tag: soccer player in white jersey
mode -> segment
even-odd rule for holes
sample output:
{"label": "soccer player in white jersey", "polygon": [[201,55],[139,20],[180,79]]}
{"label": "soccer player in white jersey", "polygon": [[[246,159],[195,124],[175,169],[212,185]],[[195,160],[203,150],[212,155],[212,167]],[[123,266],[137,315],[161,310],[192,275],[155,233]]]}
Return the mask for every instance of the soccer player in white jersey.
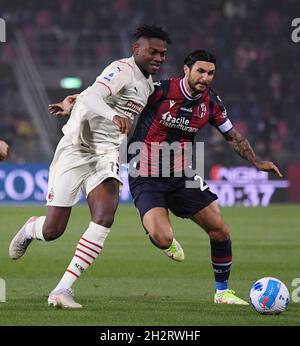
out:
{"label": "soccer player in white jersey", "polygon": [[0,140],[0,161],[2,161],[6,160],[6,159],[8,155],[9,146],[8,145],[5,141]]}
{"label": "soccer player in white jersey", "polygon": [[141,112],[147,103],[148,98],[154,90],[152,75],[156,73],[165,59],[168,43],[171,43],[168,33],[156,26],[143,25],[138,28],[134,34],[133,53],[132,57],[115,61],[105,68],[95,82],[78,96],[69,120],[63,128],[64,135],[57,147],[53,160],[50,167],[47,200],[47,216],[30,217],[10,243],[9,254],[12,259],[19,259],[24,253],[33,239],[49,241],[56,239],[65,231],[70,215],[72,207],[79,201],[81,191],[85,194],[91,215],[91,222],[77,244],[75,254],[61,280],[49,295],[48,304],[61,307],[72,308],[82,308],[80,304],[75,302],[71,287],[80,276],[92,263],[102,250],[104,242],[112,226],[119,199],[119,188],[120,182],[118,157],[120,143],[125,135],[129,132],[133,118]]}

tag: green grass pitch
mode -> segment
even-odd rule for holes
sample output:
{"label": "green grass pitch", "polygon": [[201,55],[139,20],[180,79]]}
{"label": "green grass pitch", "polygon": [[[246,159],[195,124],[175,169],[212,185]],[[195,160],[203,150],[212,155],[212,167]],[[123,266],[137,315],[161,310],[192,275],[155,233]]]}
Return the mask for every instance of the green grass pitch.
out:
{"label": "green grass pitch", "polygon": [[[250,306],[234,306],[218,305],[213,303],[214,283],[210,260],[210,249],[207,235],[191,221],[171,217],[176,236],[185,250],[186,260],[180,264],[169,259],[150,243],[143,230],[135,208],[129,205],[119,207],[113,228],[105,244],[105,248],[94,264],[84,273],[74,286],[77,300],[85,306],[81,311],[60,310],[47,306],[47,295],[57,283],[73,256],[76,243],[89,223],[89,212],[86,206],[74,207],[66,233],[62,237],[50,243],[36,242],[31,244],[25,256],[17,261],[10,260],[7,255],[9,242],[11,238],[30,215],[44,215],[45,209],[38,207],[0,207],[1,224],[0,241],[0,277],[6,281],[7,291],[7,303],[0,303],[0,325],[56,325],[141,326],[206,326],[231,325],[235,326],[278,325],[300,325],[300,303],[291,302],[287,311],[277,316],[265,316],[257,314]],[[278,206],[264,208],[223,208],[222,213],[226,222],[231,228],[234,260],[230,280],[230,286],[242,299],[248,299],[250,287],[258,279],[264,276],[273,276],[283,280],[292,294],[292,280],[300,276],[300,229],[299,206]]]}

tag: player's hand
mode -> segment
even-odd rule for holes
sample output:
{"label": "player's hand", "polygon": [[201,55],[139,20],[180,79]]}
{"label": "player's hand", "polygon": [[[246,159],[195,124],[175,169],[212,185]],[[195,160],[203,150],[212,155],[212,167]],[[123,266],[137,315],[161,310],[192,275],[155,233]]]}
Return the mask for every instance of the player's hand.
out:
{"label": "player's hand", "polygon": [[0,161],[6,160],[6,159],[8,155],[8,153],[9,147],[7,143],[1,140],[0,141]]}
{"label": "player's hand", "polygon": [[50,104],[48,107],[48,109],[51,115],[60,116],[68,116],[70,115],[75,101],[77,97],[77,95],[69,95],[71,96],[67,96],[62,102],[54,104]]}
{"label": "player's hand", "polygon": [[132,126],[132,121],[128,118],[123,117],[116,115],[115,115],[112,120],[114,124],[116,124],[119,128],[121,133],[128,134],[129,134],[130,131]]}
{"label": "player's hand", "polygon": [[283,176],[276,165],[273,162],[269,161],[257,161],[255,164],[255,166],[258,170],[270,172],[274,172],[278,177],[282,178]]}

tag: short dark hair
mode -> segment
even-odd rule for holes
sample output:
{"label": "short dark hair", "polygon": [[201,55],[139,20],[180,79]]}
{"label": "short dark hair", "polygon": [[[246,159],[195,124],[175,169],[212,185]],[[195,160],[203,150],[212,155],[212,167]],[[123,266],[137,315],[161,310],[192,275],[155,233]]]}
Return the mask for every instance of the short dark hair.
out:
{"label": "short dark hair", "polygon": [[140,25],[140,26],[136,28],[136,30],[133,35],[133,38],[136,40],[143,37],[144,38],[157,38],[167,42],[169,44],[173,43],[172,42],[170,38],[169,34],[160,27],[155,25]]}
{"label": "short dark hair", "polygon": [[214,63],[216,66],[216,60],[215,56],[211,53],[203,49],[199,49],[199,50],[194,51],[187,56],[184,60],[184,64],[191,68],[197,60],[198,61],[204,61]]}

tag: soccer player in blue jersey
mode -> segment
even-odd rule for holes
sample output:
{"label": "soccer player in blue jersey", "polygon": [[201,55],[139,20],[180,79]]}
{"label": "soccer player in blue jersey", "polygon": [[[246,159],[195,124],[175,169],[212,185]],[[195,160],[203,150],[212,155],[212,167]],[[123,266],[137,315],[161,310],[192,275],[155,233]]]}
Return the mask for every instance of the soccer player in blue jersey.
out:
{"label": "soccer player in blue jersey", "polygon": [[[202,178],[197,175],[189,176],[185,174],[186,163],[179,154],[171,156],[169,172],[163,172],[163,166],[165,158],[157,154],[162,143],[172,144],[177,143],[177,148],[179,153],[185,150],[186,144],[194,141],[195,134],[208,123],[216,127],[237,153],[260,170],[276,173],[281,178],[281,173],[273,162],[259,160],[256,156],[248,141],[233,127],[226,110],[220,98],[210,87],[215,75],[216,61],[214,55],[204,50],[197,50],[188,55],[184,61],[184,77],[170,79],[156,83],[154,92],[150,97],[144,110],[140,116],[128,148],[137,143],[143,143],[138,154],[129,154],[130,167],[129,172],[129,184],[135,205],[139,211],[143,225],[153,244],[164,251],[167,256],[177,261],[184,261],[184,251],[175,237],[169,217],[169,209],[178,217],[191,219],[207,232],[210,239],[212,265],[215,278],[215,288],[214,303],[247,305],[248,303],[236,296],[234,291],[229,289],[228,283],[232,261],[232,247],[229,227],[225,224],[216,201],[217,196],[211,192]],[[191,188],[187,184],[193,182],[199,177],[202,183],[200,188]],[[63,107],[59,106],[56,111],[62,111]]]}

